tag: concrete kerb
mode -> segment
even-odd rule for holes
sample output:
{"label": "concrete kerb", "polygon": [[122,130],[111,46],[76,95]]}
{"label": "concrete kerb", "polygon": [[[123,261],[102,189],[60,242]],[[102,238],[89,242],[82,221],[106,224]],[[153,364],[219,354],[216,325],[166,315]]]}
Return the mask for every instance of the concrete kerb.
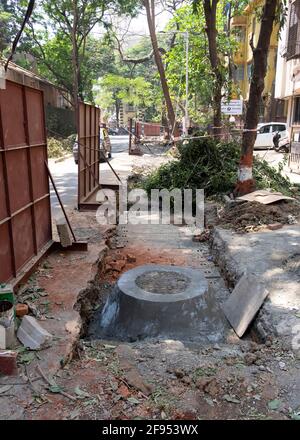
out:
{"label": "concrete kerb", "polygon": [[55,163],[59,163],[64,161],[65,160],[70,158],[74,155],[71,153],[64,155],[57,158],[53,158]]}
{"label": "concrete kerb", "polygon": [[233,289],[244,273],[250,271],[256,274],[265,284],[270,293],[253,322],[251,329],[260,340],[264,341],[269,337],[282,337],[288,346],[298,353],[300,348],[300,324],[296,314],[300,311],[299,278],[294,274],[285,269],[284,262],[300,248],[300,229],[298,224],[291,226],[285,226],[281,229],[276,231],[266,231],[255,233],[239,234],[227,229],[214,228],[210,244],[213,257],[229,287]]}

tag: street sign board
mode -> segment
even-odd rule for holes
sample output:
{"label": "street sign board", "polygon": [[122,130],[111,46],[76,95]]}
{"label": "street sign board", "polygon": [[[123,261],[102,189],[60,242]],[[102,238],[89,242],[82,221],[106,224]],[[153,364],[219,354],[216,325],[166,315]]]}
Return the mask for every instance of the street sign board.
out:
{"label": "street sign board", "polygon": [[241,100],[231,100],[227,102],[223,101],[221,104],[221,110],[223,114],[230,115],[242,115],[243,113],[243,101]]}

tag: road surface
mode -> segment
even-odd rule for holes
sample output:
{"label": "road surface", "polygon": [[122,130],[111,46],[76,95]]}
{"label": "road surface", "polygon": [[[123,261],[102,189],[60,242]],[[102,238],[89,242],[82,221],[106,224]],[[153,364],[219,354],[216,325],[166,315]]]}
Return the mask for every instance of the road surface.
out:
{"label": "road surface", "polygon": [[[54,159],[49,159],[49,166],[64,206],[71,209],[77,207],[77,181],[78,167],[75,163],[73,157],[69,157],[63,161],[55,163]],[[118,163],[122,157],[128,157],[128,150],[129,136],[111,136],[112,152],[112,158],[110,162],[114,167],[118,168]],[[52,214],[54,218],[58,218],[62,216],[62,214],[59,203],[51,184],[51,198]],[[101,163],[100,167],[100,171],[107,172],[109,170],[109,166],[105,163]]]}
{"label": "road surface", "polygon": [[[264,159],[272,166],[276,168],[278,167],[279,162],[283,161],[285,155],[281,153],[277,153],[276,151],[272,150],[256,150],[255,149],[254,154]],[[300,174],[292,173],[291,173],[287,167],[288,166],[284,166],[283,174],[289,178],[292,183],[297,185],[300,184]]]}

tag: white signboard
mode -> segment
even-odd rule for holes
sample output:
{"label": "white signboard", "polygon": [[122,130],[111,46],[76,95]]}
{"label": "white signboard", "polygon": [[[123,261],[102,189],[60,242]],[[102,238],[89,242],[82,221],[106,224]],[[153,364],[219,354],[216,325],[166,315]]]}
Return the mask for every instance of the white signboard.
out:
{"label": "white signboard", "polygon": [[230,115],[242,115],[243,113],[243,101],[241,100],[232,100],[228,102],[225,102],[225,101],[221,103],[221,110],[223,114]]}

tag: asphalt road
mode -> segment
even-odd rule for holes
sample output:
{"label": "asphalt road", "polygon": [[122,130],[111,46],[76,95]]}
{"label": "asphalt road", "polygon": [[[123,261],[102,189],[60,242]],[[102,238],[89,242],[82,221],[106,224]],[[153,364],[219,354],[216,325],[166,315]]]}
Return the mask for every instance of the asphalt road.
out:
{"label": "asphalt road", "polygon": [[[62,201],[65,207],[74,208],[77,206],[77,175],[78,167],[75,163],[73,157],[69,157],[63,161],[55,163],[54,159],[49,159],[49,166]],[[126,154],[128,150],[129,136],[111,136],[112,152],[112,163],[114,162],[114,158],[122,153]],[[51,198],[52,214],[54,218],[59,218],[62,216],[62,212],[56,196],[51,184],[50,183],[51,191]],[[104,163],[100,165],[100,169],[109,169],[107,164]]]}

